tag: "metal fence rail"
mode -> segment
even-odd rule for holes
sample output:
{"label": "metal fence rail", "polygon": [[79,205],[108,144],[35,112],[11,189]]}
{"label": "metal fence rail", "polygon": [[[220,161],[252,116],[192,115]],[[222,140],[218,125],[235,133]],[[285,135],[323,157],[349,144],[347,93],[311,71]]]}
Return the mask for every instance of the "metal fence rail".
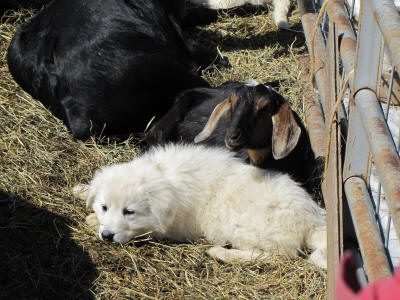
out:
{"label": "metal fence rail", "polygon": [[[360,270],[370,282],[389,276],[393,270],[393,259],[400,261],[396,251],[400,249],[398,241],[400,230],[400,161],[397,147],[399,132],[391,133],[388,124],[391,109],[394,116],[400,115],[400,111],[392,107],[392,99],[398,96],[393,88],[398,78],[396,70],[400,70],[400,16],[392,0],[361,0],[359,14],[353,17],[355,1],[346,6],[343,0],[324,0],[329,1],[312,46],[311,38],[318,10],[322,3],[311,0],[298,0],[305,36],[310,53],[313,46],[315,57],[316,83],[320,98],[315,100],[306,99],[306,118],[315,153],[324,153],[325,138],[317,124],[324,124],[323,130],[331,128],[331,149],[329,155],[327,174],[323,183],[323,194],[328,213],[328,299],[334,299],[334,281],[337,263],[344,248],[352,248],[356,252],[360,250],[362,261]],[[350,74],[348,88],[348,101],[344,101],[336,113],[336,121],[332,124],[326,123],[344,83],[345,74]],[[382,208],[387,205],[388,211]]]}

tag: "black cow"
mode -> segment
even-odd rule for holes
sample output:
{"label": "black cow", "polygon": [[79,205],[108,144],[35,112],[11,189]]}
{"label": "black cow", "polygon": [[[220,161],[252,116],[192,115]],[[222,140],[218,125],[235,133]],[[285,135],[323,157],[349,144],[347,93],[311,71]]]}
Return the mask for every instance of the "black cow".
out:
{"label": "black cow", "polygon": [[[216,53],[205,50],[193,41],[185,41],[176,19],[178,7],[164,0],[56,0],[46,6],[20,27],[13,38],[8,50],[8,60],[9,70],[18,84],[57,116],[62,119],[77,139],[85,139],[92,135],[120,136],[126,134],[143,131],[148,123],[154,117],[159,118],[170,108],[176,96],[184,89],[209,86],[196,72],[218,58]],[[227,64],[226,60],[219,58],[221,62]]]}

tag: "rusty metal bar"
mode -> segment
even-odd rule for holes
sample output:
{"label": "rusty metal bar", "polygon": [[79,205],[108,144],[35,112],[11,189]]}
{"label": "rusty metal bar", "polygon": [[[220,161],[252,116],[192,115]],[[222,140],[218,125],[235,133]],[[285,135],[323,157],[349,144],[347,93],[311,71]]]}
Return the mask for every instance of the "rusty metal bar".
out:
{"label": "rusty metal bar", "polygon": [[338,34],[345,33],[343,34],[347,34],[352,37],[353,37],[354,41],[356,39],[346,12],[344,6],[344,0],[329,0],[329,2],[327,6],[327,11],[330,19],[336,24],[338,32]]}
{"label": "rusty metal bar", "polygon": [[364,267],[370,282],[387,277],[391,275],[391,270],[382,241],[379,229],[377,225],[371,199],[366,185],[364,180],[358,177],[351,177],[344,184],[346,196],[347,197],[351,212],[355,225],[356,232],[364,263]]}
{"label": "rusty metal bar", "polygon": [[[307,126],[313,151],[314,151],[315,157],[325,157],[326,138],[325,140],[326,130],[324,120],[323,106],[318,96],[310,89],[303,97],[303,102],[306,121]],[[314,5],[313,1],[307,0],[299,0],[298,3],[302,19],[303,25],[305,29],[305,35],[308,48],[311,38],[313,26],[316,18]],[[324,57],[325,45],[320,31],[319,31],[315,40],[315,54],[320,60]],[[319,88],[321,98],[324,99],[325,93],[325,89],[323,90],[319,83],[320,80],[324,80],[325,72],[318,70],[316,79],[317,85]]]}
{"label": "rusty metal bar", "polygon": [[392,214],[394,224],[398,237],[400,234],[400,160],[394,143],[380,106],[375,94],[371,90],[363,89],[358,92],[355,96],[355,104],[363,122],[364,130],[367,136],[370,148],[388,203],[389,208]]}
{"label": "rusty metal bar", "polygon": [[396,66],[397,70],[400,70],[400,16],[392,0],[369,0],[365,2],[372,8],[374,17],[383,36],[386,45],[390,53],[391,58],[394,65]]}
{"label": "rusty metal bar", "polygon": [[[354,69],[355,60],[356,56],[356,48],[357,42],[354,36],[352,36],[347,33],[343,33],[343,34],[340,46],[340,53],[342,61],[343,66],[346,73],[350,73],[350,71]],[[353,86],[354,75],[351,75],[349,81],[350,86]]]}
{"label": "rusty metal bar", "polygon": [[[337,33],[342,36],[340,46],[340,54],[342,61],[343,67],[346,73],[350,73],[350,71],[354,69],[356,54],[356,47],[357,41],[355,36],[350,22],[347,16],[344,6],[344,0],[330,0],[327,6],[328,15],[335,23],[337,27]],[[353,86],[354,75],[351,75],[349,81],[350,86]]]}
{"label": "rusty metal bar", "polygon": [[316,157],[325,157],[326,137],[326,130],[323,113],[318,99],[316,95],[312,92],[308,92],[303,98],[304,108],[307,127],[309,134],[312,148]]}
{"label": "rusty metal bar", "polygon": [[[325,72],[325,63],[326,59],[325,54],[325,45],[320,28],[318,28],[316,36],[314,40],[315,67],[316,73],[315,75],[316,79],[316,84],[318,89],[323,112],[325,112],[325,100],[327,96],[327,80]],[[311,53],[311,45],[310,45],[315,22],[317,17],[315,8],[313,0],[297,0],[301,17],[301,20],[308,50],[309,53]]]}

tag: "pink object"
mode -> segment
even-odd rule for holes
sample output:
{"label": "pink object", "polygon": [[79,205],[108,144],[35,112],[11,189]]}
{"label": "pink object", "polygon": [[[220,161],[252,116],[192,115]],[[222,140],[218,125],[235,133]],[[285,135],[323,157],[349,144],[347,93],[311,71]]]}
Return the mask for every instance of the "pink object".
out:
{"label": "pink object", "polygon": [[392,277],[385,279],[379,280],[373,283],[368,284],[366,287],[362,288],[361,287],[356,276],[356,267],[351,252],[345,252],[340,261],[336,281],[336,299],[339,300],[400,300],[400,268],[396,270]]}

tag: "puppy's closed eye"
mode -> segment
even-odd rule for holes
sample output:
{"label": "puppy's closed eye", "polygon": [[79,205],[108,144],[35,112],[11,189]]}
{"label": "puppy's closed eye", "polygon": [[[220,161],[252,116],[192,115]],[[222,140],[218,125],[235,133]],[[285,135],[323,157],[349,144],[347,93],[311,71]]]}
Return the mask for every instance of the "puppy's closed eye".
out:
{"label": "puppy's closed eye", "polygon": [[135,213],[135,211],[130,209],[124,208],[123,211],[123,215],[134,215]]}

